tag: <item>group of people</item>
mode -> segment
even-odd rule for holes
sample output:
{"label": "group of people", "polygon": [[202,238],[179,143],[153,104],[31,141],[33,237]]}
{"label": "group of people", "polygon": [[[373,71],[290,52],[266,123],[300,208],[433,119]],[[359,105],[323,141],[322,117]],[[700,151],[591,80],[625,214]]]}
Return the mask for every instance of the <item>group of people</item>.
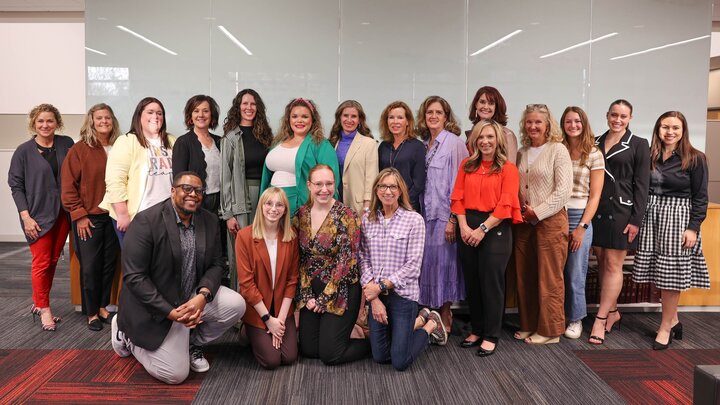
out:
{"label": "group of people", "polygon": [[[91,331],[111,323],[113,348],[121,356],[133,355],[152,376],[169,383],[181,383],[191,371],[210,369],[201,347],[241,321],[257,362],[268,369],[293,363],[300,354],[333,366],[367,357],[404,371],[430,343],[446,345],[453,322],[451,303],[464,300],[469,308],[471,331],[460,344],[484,357],[495,353],[501,333],[505,302],[506,269],[516,276],[520,327],[513,337],[531,344],[557,343],[561,335],[579,339],[586,314],[585,282],[591,246],[598,258],[602,298],[588,341],[597,345],[621,318],[616,302],[622,286],[622,265],[629,250],[635,251],[634,281],[654,283],[662,292],[662,320],[652,347],[662,350],[683,335],[676,308],[681,290],[710,287],[699,232],[707,207],[707,165],[704,155],[691,146],[685,116],[675,110],[659,116],[650,143],[629,131],[633,105],[622,99],[612,103],[607,113],[608,130],[596,139],[582,108],[570,106],[557,122],[545,104],[528,104],[520,116],[520,142],[507,125],[507,104],[497,89],[487,86],[477,90],[468,114],[473,126],[463,141],[457,119],[446,99],[434,95],[424,100],[415,115],[405,102],[392,102],[381,112],[379,147],[369,128],[363,107],[352,99],[339,104],[327,138],[315,102],[298,97],[287,104],[278,130],[273,134],[261,96],[251,88],[239,91],[228,111],[219,137],[211,132],[219,125],[219,105],[208,95],[190,97],[183,112],[188,133],[176,139],[166,131],[165,110],[160,100],[148,96],[137,105],[128,134],[122,135],[110,105],[97,104],[88,111],[78,141],[55,133],[63,127],[59,111],[49,103],[37,106],[28,114],[32,139],[18,147],[12,159],[8,179],[32,253],[33,317],[39,314],[43,331],[55,331],[60,320],[50,310],[49,295],[56,264],[71,226],[81,265],[83,308]],[[107,310],[118,255],[122,256],[123,284],[116,317]]]}

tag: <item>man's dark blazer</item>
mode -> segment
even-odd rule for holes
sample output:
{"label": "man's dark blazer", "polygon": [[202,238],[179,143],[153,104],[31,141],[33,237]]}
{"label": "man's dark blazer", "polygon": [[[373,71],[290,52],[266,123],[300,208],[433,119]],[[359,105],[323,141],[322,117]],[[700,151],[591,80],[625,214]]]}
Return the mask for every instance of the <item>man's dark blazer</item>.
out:
{"label": "man's dark blazer", "polygon": [[[154,351],[161,345],[173,323],[166,318],[172,310],[185,302],[181,288],[182,256],[180,237],[176,214],[170,198],[137,214],[131,223],[124,237],[122,250],[123,272],[123,284],[120,295],[118,318],[118,327],[134,344],[147,350]],[[217,217],[202,208],[193,214],[196,242],[196,266],[197,282],[195,288],[206,287],[215,295],[221,283],[224,261],[222,256]]]}

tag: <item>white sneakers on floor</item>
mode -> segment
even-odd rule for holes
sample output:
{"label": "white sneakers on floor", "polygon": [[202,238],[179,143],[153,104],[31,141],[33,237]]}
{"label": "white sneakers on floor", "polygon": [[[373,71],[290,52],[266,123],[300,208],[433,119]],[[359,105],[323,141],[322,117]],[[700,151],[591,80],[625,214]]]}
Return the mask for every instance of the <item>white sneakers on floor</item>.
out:
{"label": "white sneakers on floor", "polygon": [[583,328],[582,329],[582,324],[581,320],[577,320],[579,321],[573,321],[569,323],[564,334],[565,337],[571,339],[577,339],[581,336]]}
{"label": "white sneakers on floor", "polygon": [[189,354],[190,358],[190,369],[194,372],[207,372],[210,368],[209,362],[204,358],[203,350],[201,346],[191,345]]}
{"label": "white sneakers on floor", "polygon": [[127,341],[123,332],[118,330],[117,322],[118,316],[113,316],[111,322],[111,341],[112,347],[116,354],[121,357],[126,357],[130,356],[131,352],[128,347]]}

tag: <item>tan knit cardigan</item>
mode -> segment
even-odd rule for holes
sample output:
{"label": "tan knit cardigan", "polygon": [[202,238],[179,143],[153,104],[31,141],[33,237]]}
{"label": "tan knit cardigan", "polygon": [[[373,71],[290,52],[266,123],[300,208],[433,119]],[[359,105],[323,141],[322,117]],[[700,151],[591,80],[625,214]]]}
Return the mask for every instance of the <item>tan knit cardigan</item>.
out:
{"label": "tan knit cardigan", "polygon": [[572,191],[573,181],[572,164],[569,153],[566,147],[560,143],[554,142],[548,142],[533,164],[528,167],[528,147],[522,147],[518,152],[518,168],[520,175],[520,198],[521,204],[528,204],[533,208],[539,220],[545,219],[559,212],[569,200]]}

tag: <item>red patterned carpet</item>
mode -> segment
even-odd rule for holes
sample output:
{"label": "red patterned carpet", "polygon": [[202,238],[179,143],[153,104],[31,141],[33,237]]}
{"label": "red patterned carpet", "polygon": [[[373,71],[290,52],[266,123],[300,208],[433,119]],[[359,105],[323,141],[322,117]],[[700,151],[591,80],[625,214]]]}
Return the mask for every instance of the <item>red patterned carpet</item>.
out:
{"label": "red patterned carpet", "polygon": [[87,350],[52,350],[23,349],[19,350],[0,350],[0,403],[100,403],[104,402],[125,403],[190,403],[194,398],[202,383],[203,375],[192,373],[184,383],[178,386],[169,386],[159,382],[146,373],[140,364],[132,358],[120,358],[111,351]]}
{"label": "red patterned carpet", "polygon": [[641,350],[591,350],[574,352],[586,365],[608,384],[630,404],[692,404],[694,366],[708,364],[720,364],[720,349],[670,349],[665,351]]}

